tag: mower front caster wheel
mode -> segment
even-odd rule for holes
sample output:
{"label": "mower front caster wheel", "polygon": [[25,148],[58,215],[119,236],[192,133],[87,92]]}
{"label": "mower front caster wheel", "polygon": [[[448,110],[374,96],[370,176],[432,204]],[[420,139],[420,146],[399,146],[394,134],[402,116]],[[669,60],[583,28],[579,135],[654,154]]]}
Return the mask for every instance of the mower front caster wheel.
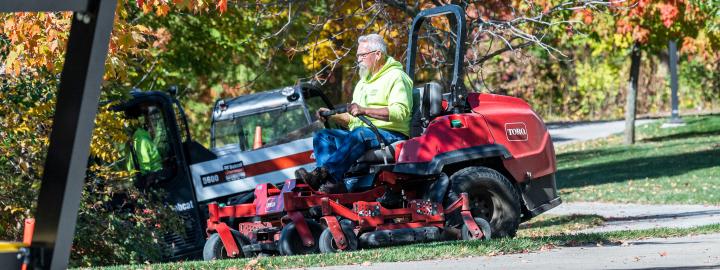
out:
{"label": "mower front caster wheel", "polygon": [[[232,258],[227,252],[221,239],[218,233],[213,233],[207,240],[204,246],[203,251],[203,259],[206,261],[222,259]],[[242,246],[250,244],[250,242],[247,237],[246,237],[236,230],[230,230],[235,240],[237,246],[240,250],[240,253],[233,258],[241,258],[246,257],[242,250]]]}
{"label": "mower front caster wheel", "polygon": [[295,255],[299,255],[317,253],[319,252],[318,240],[323,231],[323,227],[315,221],[309,220],[305,220],[309,228],[315,242],[312,246],[305,246],[303,243],[299,233],[296,228],[296,224],[292,222],[286,225],[282,230],[277,244],[280,254],[288,256]]}
{"label": "mower front caster wheel", "polygon": [[[482,232],[484,236],[478,239],[484,240],[490,240],[491,238],[491,227],[489,223],[485,220],[481,218],[474,218],[475,222]],[[463,224],[461,231],[462,239],[465,240],[470,240],[477,239],[479,238],[476,238],[471,234],[469,229],[467,225]]]}
{"label": "mower front caster wheel", "polygon": [[353,251],[358,249],[358,239],[354,232],[354,226],[351,220],[340,220],[340,225],[347,243],[346,249],[340,249],[337,244],[331,232],[329,227],[324,230],[320,236],[319,243],[319,248],[322,253],[335,253],[341,251]]}

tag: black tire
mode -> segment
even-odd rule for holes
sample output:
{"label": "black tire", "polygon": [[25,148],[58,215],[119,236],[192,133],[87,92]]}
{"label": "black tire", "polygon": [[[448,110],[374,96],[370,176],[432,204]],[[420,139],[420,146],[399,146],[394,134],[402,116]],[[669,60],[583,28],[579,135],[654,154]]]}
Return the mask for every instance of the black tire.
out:
{"label": "black tire", "polygon": [[[497,171],[486,167],[475,166],[462,169],[454,173],[450,178],[451,186],[447,197],[446,206],[460,198],[460,194],[464,192],[468,194],[471,210],[473,217],[484,219],[490,223],[492,238],[510,237],[514,237],[519,225],[521,212],[520,199],[518,192],[506,177]],[[448,216],[448,226],[458,227],[462,226],[462,220],[459,211]]]}
{"label": "black tire", "polygon": [[[214,233],[206,240],[203,250],[203,259],[206,261],[231,258],[227,253],[220,237],[218,233]],[[238,231],[232,229],[231,232],[234,237],[239,249],[240,249],[240,253],[236,258],[242,258],[246,256],[242,251],[242,246],[250,243],[248,239]]]}
{"label": "black tire", "polygon": [[292,255],[299,255],[317,253],[319,252],[319,246],[318,241],[324,228],[321,225],[314,221],[305,219],[307,224],[315,241],[315,244],[309,247],[303,245],[300,235],[296,229],[295,223],[291,222],[282,229],[278,243],[278,249],[281,255],[291,256]]}
{"label": "black tire", "polygon": [[[478,227],[480,227],[480,228],[483,233],[481,240],[490,240],[491,238],[492,232],[490,224],[485,220],[481,218],[474,218],[475,221]],[[475,239],[469,231],[469,228],[464,223],[461,230],[462,239],[465,240],[471,240]]]}
{"label": "black tire", "polygon": [[324,230],[320,236],[318,243],[319,243],[319,248],[321,253],[334,253],[340,251],[353,251],[358,249],[358,239],[354,232],[354,226],[351,220],[341,220],[340,224],[348,245],[347,249],[343,250],[338,249],[333,236],[329,228],[329,227]]}

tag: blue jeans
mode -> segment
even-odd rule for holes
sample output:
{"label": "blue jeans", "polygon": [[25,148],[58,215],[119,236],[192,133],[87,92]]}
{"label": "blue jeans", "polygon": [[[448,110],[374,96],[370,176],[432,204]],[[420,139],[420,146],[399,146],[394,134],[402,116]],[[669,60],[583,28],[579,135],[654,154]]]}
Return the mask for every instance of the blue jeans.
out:
{"label": "blue jeans", "polygon": [[[347,131],[338,129],[325,129],[321,130],[314,135],[313,144],[316,161],[318,167],[325,167],[328,171],[331,177],[329,181],[333,182],[342,180],[344,175],[357,160],[366,152],[372,149],[376,149],[380,147],[380,143],[375,135],[370,128],[364,127],[359,127],[351,131]],[[380,134],[388,144],[401,140],[408,139],[404,134],[397,132],[380,129],[378,129]]]}

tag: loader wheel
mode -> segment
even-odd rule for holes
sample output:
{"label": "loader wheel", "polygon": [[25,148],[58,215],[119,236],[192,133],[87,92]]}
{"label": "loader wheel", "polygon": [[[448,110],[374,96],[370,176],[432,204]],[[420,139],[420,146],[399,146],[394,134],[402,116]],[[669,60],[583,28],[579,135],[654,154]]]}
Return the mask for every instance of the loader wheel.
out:
{"label": "loader wheel", "polygon": [[[447,205],[457,200],[463,192],[467,193],[470,201],[471,212],[474,218],[482,218],[490,223],[493,238],[508,237],[514,237],[519,226],[521,210],[520,209],[520,199],[517,191],[506,177],[497,171],[486,167],[468,167],[454,173],[450,178],[451,186],[447,196],[446,205]],[[459,227],[462,225],[462,219],[458,211],[448,217],[448,226]]]}
{"label": "loader wheel", "polygon": [[[218,233],[213,233],[207,240],[204,246],[203,251],[203,259],[206,261],[231,258],[227,253],[224,246],[222,241]],[[242,246],[250,244],[250,241],[243,235],[239,231],[231,230],[231,232],[235,239],[237,245],[240,250],[240,254],[239,254],[234,258],[241,258],[246,257],[242,251]]]}
{"label": "loader wheel", "polygon": [[297,255],[317,253],[319,252],[318,240],[323,231],[323,227],[315,221],[305,219],[306,222],[315,240],[315,244],[309,247],[303,245],[300,235],[296,228],[295,224],[291,222],[282,229],[278,243],[278,249],[281,255]]}
{"label": "loader wheel", "polygon": [[[484,240],[490,240],[491,238],[492,233],[490,225],[487,221],[481,218],[474,218],[475,221],[477,225],[481,230],[483,234],[483,236],[479,239]],[[464,224],[463,225],[461,231],[463,241],[464,240],[471,240],[476,239],[470,232],[468,227]]]}
{"label": "loader wheel", "polygon": [[350,220],[341,220],[340,223],[342,230],[347,241],[347,248],[344,250],[339,249],[331,232],[329,227],[324,230],[320,236],[319,241],[318,240],[320,252],[325,253],[334,253],[339,251],[353,251],[358,249],[358,239],[354,232],[354,226]]}

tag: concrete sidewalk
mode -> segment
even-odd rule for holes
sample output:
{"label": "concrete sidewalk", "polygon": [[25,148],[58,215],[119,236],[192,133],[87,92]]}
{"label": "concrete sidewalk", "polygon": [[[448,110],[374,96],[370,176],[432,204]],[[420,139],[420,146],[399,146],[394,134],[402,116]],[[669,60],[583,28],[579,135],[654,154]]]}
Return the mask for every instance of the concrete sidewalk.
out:
{"label": "concrete sidewalk", "polygon": [[640,270],[659,269],[720,269],[720,234],[710,234],[676,238],[658,238],[626,242],[621,245],[609,246],[564,247],[537,252],[488,257],[487,256],[442,260],[372,264],[315,268],[307,269],[342,270],[370,270],[409,269],[418,270],[427,269],[438,270],[505,269],[520,270],[525,269],[529,270],[552,269],[562,270],[591,269],[636,269]]}
{"label": "concrete sidewalk", "polygon": [[[625,126],[625,121],[609,121],[607,122],[592,122],[576,123],[554,124],[548,124],[547,126],[555,146],[576,142],[589,140],[606,137],[616,133],[624,132]],[[635,125],[641,125],[656,121],[651,119],[646,119],[642,120],[636,120]]]}
{"label": "concrete sidewalk", "polygon": [[607,219],[605,224],[600,227],[592,228],[578,232],[586,233],[593,232],[601,232],[623,230],[637,230],[663,227],[674,228],[686,228],[720,223],[720,206],[702,205],[655,205],[633,204],[624,204],[589,202],[575,202],[573,203],[565,203],[545,213],[555,215],[563,215],[580,214],[589,215],[591,214],[603,216]]}
{"label": "concrete sidewalk", "polygon": [[[545,269],[720,269],[720,234],[712,234],[673,238],[660,238],[625,242],[621,245],[607,246],[561,247],[542,251],[520,254],[472,257],[453,259],[371,264],[314,268],[309,269],[357,270],[411,269],[415,270],[426,269],[448,270],[469,269],[526,269],[530,270]],[[588,202],[564,203],[546,213],[554,215],[591,214],[603,216],[608,220],[603,226],[592,228],[578,232],[586,233],[625,230],[637,230],[664,227],[685,228],[720,223],[720,206],[700,205],[659,205],[623,204]]]}

